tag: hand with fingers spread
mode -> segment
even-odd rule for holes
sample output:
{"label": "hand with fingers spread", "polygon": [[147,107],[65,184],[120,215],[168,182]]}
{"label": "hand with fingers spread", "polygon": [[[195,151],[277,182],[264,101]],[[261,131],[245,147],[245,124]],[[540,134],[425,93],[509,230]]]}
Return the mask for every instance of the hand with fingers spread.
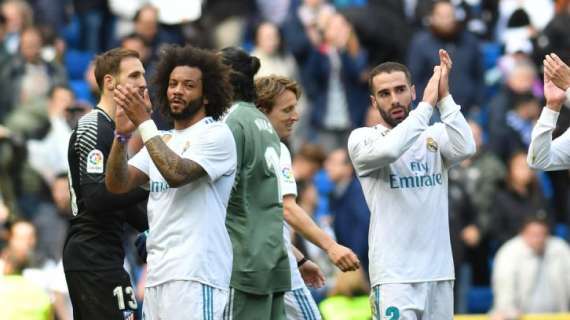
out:
{"label": "hand with fingers spread", "polygon": [[150,99],[148,95],[148,90],[146,89],[142,92],[130,85],[118,85],[113,92],[113,98],[117,106],[117,110],[123,110],[121,111],[116,111],[119,113],[124,111],[124,113],[133,124],[137,127],[143,122],[150,119],[150,114],[151,106]]}
{"label": "hand with fingers spread", "polygon": [[449,95],[449,75],[451,71],[452,67],[452,61],[449,55],[446,50],[441,49],[439,50],[440,64],[441,74],[439,83],[438,96],[438,102]]}
{"label": "hand with fingers spread", "polygon": [[544,93],[547,107],[557,112],[559,112],[566,98],[565,92],[557,86],[547,74],[545,71],[544,82]]}
{"label": "hand with fingers spread", "polygon": [[545,59],[543,60],[545,77],[547,76],[552,81],[554,85],[563,90],[566,90],[570,88],[570,67],[566,64],[565,64],[556,54],[552,53],[545,56]]}
{"label": "hand with fingers spread", "polygon": [[441,66],[434,66],[434,72],[432,76],[428,82],[425,88],[423,97],[422,102],[425,102],[429,104],[434,108],[438,100],[439,83],[441,76]]}
{"label": "hand with fingers spread", "polygon": [[360,267],[360,263],[358,258],[354,252],[348,248],[337,243],[332,246],[327,251],[329,258],[340,270],[344,272],[349,271],[355,271]]}
{"label": "hand with fingers spread", "polygon": [[300,266],[299,270],[304,281],[309,287],[318,288],[323,287],[325,283],[325,279],[324,275],[318,266],[313,262],[308,260]]}

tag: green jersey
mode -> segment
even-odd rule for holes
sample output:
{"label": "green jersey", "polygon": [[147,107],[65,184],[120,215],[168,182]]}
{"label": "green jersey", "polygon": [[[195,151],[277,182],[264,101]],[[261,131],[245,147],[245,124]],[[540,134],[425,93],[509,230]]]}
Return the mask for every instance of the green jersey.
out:
{"label": "green jersey", "polygon": [[237,169],[235,183],[229,200],[226,224],[233,246],[233,267],[230,287],[253,294],[266,294],[290,290],[290,271],[287,253],[283,239],[283,214],[282,199],[277,174],[280,169],[280,140],[266,116],[251,103],[237,102],[231,109],[225,120],[232,132],[236,142],[237,156]]}

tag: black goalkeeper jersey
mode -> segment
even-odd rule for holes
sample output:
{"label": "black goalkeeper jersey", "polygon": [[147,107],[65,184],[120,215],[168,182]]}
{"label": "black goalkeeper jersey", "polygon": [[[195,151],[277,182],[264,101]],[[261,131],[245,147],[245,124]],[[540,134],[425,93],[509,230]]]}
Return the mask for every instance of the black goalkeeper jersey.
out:
{"label": "black goalkeeper jersey", "polygon": [[124,256],[122,237],[124,229],[124,222],[127,222],[140,231],[148,229],[148,224],[144,202],[149,193],[139,188],[125,194],[113,194],[107,191],[105,185],[105,166],[113,143],[115,126],[113,120],[101,109],[97,107],[92,111],[81,118],[73,131],[69,142],[68,155],[70,186],[73,215],[64,248],[63,261],[65,271],[85,271],[106,270],[123,268]]}

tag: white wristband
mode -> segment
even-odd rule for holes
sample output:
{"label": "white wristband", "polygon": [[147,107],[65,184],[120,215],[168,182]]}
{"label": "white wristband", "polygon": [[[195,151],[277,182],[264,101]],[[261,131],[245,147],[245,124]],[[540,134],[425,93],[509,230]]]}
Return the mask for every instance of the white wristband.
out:
{"label": "white wristband", "polygon": [[566,92],[565,90],[567,102],[570,101],[570,87],[566,89]]}
{"label": "white wristband", "polygon": [[156,125],[153,120],[150,119],[145,121],[138,126],[138,130],[144,143],[145,143],[152,138],[159,135],[159,132]]}

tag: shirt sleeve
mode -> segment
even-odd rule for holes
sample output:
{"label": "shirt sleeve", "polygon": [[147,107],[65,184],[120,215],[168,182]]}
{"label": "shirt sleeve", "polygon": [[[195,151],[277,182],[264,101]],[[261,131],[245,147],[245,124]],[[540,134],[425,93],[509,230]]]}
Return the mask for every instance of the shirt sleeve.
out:
{"label": "shirt sleeve", "polygon": [[192,160],[202,167],[209,177],[212,182],[225,175],[233,173],[236,168],[236,146],[231,132],[225,124],[221,123],[216,123],[211,126],[203,138],[192,142],[189,147],[182,155],[182,157]]}
{"label": "shirt sleeve", "polygon": [[293,175],[292,168],[291,156],[289,151],[287,147],[281,142],[280,167],[280,172],[278,173],[279,181],[281,188],[283,196],[290,195],[297,196],[297,188],[295,179]]}
{"label": "shirt sleeve", "polygon": [[547,107],[544,107],[538,120],[532,132],[532,137],[527,158],[528,163],[531,168],[550,171],[566,169],[570,167],[570,133],[568,129],[560,136],[553,141],[552,138],[552,132],[554,131],[559,116],[559,112],[554,111]]}
{"label": "shirt sleeve", "polygon": [[144,147],[128,161],[128,165],[132,166],[149,176],[149,172],[150,160],[151,162],[150,156],[146,147]]}
{"label": "shirt sleeve", "polygon": [[441,143],[442,154],[448,166],[455,164],[467,158],[475,153],[476,147],[473,134],[466,120],[462,114],[460,106],[456,104],[451,95],[448,95],[437,104],[441,114],[441,120],[444,125],[444,129],[445,143]]}
{"label": "shirt sleeve", "polygon": [[409,116],[392,130],[373,135],[368,134],[370,128],[363,128],[357,129],[351,133],[348,142],[348,149],[350,157],[359,176],[365,176],[396,161],[404,153],[409,149],[419,136],[428,126],[429,121],[433,112],[433,107],[427,103],[421,102],[416,109],[410,112]]}

